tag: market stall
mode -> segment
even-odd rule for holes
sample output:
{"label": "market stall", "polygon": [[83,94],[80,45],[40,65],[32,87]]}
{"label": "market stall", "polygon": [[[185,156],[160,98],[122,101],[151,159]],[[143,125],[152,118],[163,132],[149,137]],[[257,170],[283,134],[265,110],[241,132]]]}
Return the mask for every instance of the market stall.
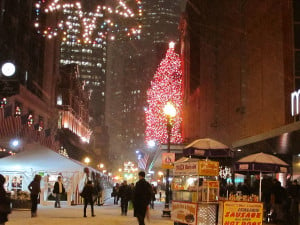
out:
{"label": "market stall", "polygon": [[187,158],[183,157],[174,163],[172,187],[173,198],[172,205],[172,210],[171,217],[175,224],[204,225],[216,225],[218,218],[219,183],[218,181],[219,167],[219,163],[214,161],[194,159],[195,158]]}
{"label": "market stall", "polygon": [[[12,197],[15,198],[25,200],[29,198],[28,193],[28,184],[32,181],[35,174],[38,174],[42,176],[41,187],[42,191],[40,200],[42,205],[54,204],[50,199],[53,189],[54,184],[58,176],[62,176],[64,185],[66,189],[66,200],[68,205],[75,204],[80,202],[79,193],[82,189],[87,175],[84,171],[85,165],[61,155],[56,152],[38,144],[27,144],[22,152],[12,156],[5,157],[0,159],[0,174],[3,174],[6,178],[5,188],[12,193]],[[92,168],[89,168],[89,172],[96,171]]]}
{"label": "market stall", "polygon": [[171,217],[175,225],[258,225],[262,225],[263,208],[263,204],[259,202],[258,197],[255,195],[247,196],[239,194],[235,195],[230,195],[228,199],[221,199],[219,196],[219,183],[218,179],[219,171],[219,163],[215,161],[195,159],[196,158],[186,158],[184,157],[174,163],[172,187],[173,196]]}
{"label": "market stall", "polygon": [[261,194],[262,174],[265,173],[287,173],[289,165],[285,162],[276,156],[264,153],[255,153],[257,154],[252,154],[247,156],[240,159],[235,163],[235,167],[234,169],[236,173],[249,174],[259,174],[260,179],[259,186],[259,200],[261,200]]}

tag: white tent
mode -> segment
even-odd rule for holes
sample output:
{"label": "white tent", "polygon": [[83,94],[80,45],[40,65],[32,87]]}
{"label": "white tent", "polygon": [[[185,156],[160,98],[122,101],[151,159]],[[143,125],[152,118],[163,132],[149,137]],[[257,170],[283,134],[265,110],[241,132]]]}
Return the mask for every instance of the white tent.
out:
{"label": "white tent", "polygon": [[53,172],[57,171],[62,172],[60,171],[75,172],[82,170],[83,172],[84,165],[78,162],[65,157],[52,150],[51,150],[46,147],[36,144],[31,144],[26,146],[26,149],[19,153],[15,155],[10,156],[0,159],[0,171],[25,171],[23,170],[30,171],[49,171]]}
{"label": "white tent", "polygon": [[[84,171],[85,165],[77,161],[73,160],[61,155],[53,150],[47,148],[36,143],[30,143],[32,144],[27,144],[21,152],[14,155],[3,158],[0,159],[0,174],[7,175],[7,176],[20,175],[22,176],[22,191],[28,191],[27,187],[32,180],[35,174],[41,173],[47,175],[52,174],[61,175],[69,180],[69,183],[65,185],[68,198],[68,203],[70,204],[72,200],[77,199],[78,193],[83,187],[85,179],[85,175]],[[41,204],[47,204],[47,195],[53,190],[49,190],[48,180],[46,180],[50,177],[44,176],[41,185],[42,192],[41,195]],[[90,171],[98,172],[92,168],[89,168],[89,172]]]}

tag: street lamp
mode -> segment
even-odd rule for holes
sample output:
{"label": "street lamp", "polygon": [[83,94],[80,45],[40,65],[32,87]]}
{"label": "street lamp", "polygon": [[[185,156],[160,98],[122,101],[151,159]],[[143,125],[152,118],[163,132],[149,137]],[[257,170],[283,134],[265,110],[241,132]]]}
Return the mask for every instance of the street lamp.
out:
{"label": "street lamp", "polygon": [[88,157],[87,156],[84,160],[84,161],[87,165],[87,167],[90,162],[90,158]]}
{"label": "street lamp", "polygon": [[[167,152],[170,153],[170,144],[172,125],[172,118],[176,116],[176,110],[173,104],[169,102],[165,105],[165,106],[163,110],[165,115],[166,115],[167,121]],[[170,197],[170,193],[169,174],[169,169],[167,169],[166,172],[166,191],[165,196],[166,196],[164,209],[163,210],[163,217],[170,217],[171,215],[169,207]]]}

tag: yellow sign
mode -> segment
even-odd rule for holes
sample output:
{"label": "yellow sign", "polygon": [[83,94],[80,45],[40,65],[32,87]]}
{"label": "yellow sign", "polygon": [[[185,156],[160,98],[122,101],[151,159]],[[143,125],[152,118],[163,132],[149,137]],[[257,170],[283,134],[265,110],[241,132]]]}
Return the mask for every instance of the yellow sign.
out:
{"label": "yellow sign", "polygon": [[175,153],[162,153],[162,168],[167,169],[173,169],[175,160]]}
{"label": "yellow sign", "polygon": [[204,176],[218,176],[219,174],[219,162],[213,161],[199,161],[199,175]]}
{"label": "yellow sign", "polygon": [[263,213],[263,204],[259,202],[242,202],[226,201],[224,202],[223,215],[223,221],[222,225],[262,225]]}
{"label": "yellow sign", "polygon": [[174,221],[187,224],[190,225],[196,225],[197,223],[197,203],[183,202],[172,201],[172,208],[171,219]]}

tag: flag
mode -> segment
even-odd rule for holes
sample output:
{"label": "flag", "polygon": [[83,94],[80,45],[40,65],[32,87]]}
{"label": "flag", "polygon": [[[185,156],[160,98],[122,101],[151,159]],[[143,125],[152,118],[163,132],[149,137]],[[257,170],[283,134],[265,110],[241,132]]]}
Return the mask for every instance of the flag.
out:
{"label": "flag", "polygon": [[149,158],[149,154],[145,153],[140,153],[138,157],[138,167],[141,169],[145,170],[147,166],[147,163]]}

